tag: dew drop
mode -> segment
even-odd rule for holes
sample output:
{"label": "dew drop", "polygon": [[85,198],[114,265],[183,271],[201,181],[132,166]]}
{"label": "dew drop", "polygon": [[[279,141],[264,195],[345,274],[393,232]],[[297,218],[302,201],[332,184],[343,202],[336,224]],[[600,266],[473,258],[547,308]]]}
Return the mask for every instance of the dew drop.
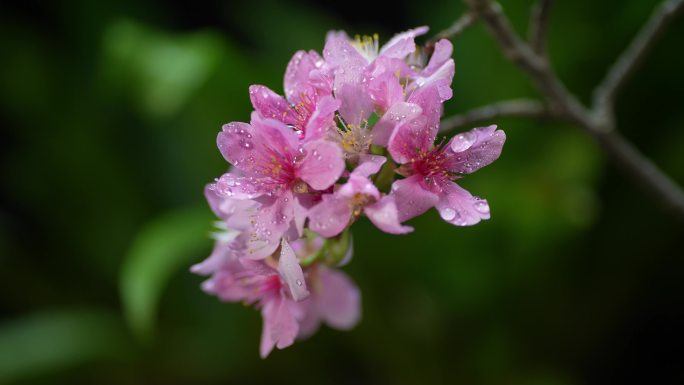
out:
{"label": "dew drop", "polygon": [[474,144],[477,139],[477,134],[470,132],[466,132],[457,135],[452,139],[450,147],[452,151],[457,152],[461,152],[466,150]]}
{"label": "dew drop", "polygon": [[298,279],[297,278],[296,283],[298,286],[302,286],[303,284],[304,283],[300,280]]}
{"label": "dew drop", "polygon": [[451,208],[446,208],[442,210],[441,209],[440,214],[443,220],[450,221],[455,218],[456,214],[456,211]]}
{"label": "dew drop", "polygon": [[479,200],[475,202],[474,206],[477,211],[483,214],[489,214],[490,210],[490,209],[486,201],[482,200]]}

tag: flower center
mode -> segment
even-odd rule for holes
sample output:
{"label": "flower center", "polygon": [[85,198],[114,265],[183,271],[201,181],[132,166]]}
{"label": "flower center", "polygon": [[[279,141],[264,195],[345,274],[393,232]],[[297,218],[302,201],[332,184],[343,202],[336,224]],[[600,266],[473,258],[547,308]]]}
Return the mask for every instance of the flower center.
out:
{"label": "flower center", "polygon": [[295,181],[295,171],[294,160],[288,153],[282,154],[269,147],[264,147],[264,155],[249,158],[248,160],[254,164],[255,171],[263,177],[261,183],[272,184],[276,187],[285,186],[289,186]]}
{"label": "flower center", "polygon": [[370,36],[362,36],[356,35],[354,40],[350,42],[351,44],[368,62],[372,62],[378,55],[379,51],[378,35],[377,33]]}
{"label": "flower center", "polygon": [[352,158],[360,154],[368,153],[369,151],[372,140],[372,136],[368,128],[369,122],[364,117],[358,125],[347,123],[343,120],[341,116],[337,115],[337,118],[339,123],[338,130],[339,138],[335,138],[339,143],[344,152],[347,159]]}
{"label": "flower center", "polygon": [[299,99],[295,105],[295,103],[291,104],[289,108],[285,113],[284,119],[291,124],[287,125],[295,130],[301,139],[304,136],[307,123],[315,111],[316,101],[316,94],[311,95],[307,92],[300,92]]}
{"label": "flower center", "polygon": [[361,214],[365,206],[371,203],[375,200],[372,196],[360,193],[356,193],[349,201],[349,206],[351,209],[353,218],[358,218]]}
{"label": "flower center", "polygon": [[446,167],[446,163],[447,157],[445,151],[445,147],[439,145],[429,150],[417,150],[416,156],[396,170],[397,174],[407,177],[414,175],[418,175],[422,176],[425,182],[429,185],[434,183],[439,184],[451,179],[449,171]]}

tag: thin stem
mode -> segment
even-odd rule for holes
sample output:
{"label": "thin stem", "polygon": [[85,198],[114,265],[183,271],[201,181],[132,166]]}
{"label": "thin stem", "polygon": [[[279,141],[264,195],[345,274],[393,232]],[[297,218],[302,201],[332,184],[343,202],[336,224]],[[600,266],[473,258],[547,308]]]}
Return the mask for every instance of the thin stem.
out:
{"label": "thin stem", "polygon": [[[465,0],[473,11],[485,22],[489,30],[502,49],[505,56],[527,74],[542,94],[550,116],[573,123],[594,137],[611,159],[631,177],[636,183],[643,186],[664,206],[684,222],[684,191],[652,162],[616,131],[613,117],[612,106],[614,96],[625,79],[638,65],[647,50],[653,43],[656,37],[681,7],[684,0],[666,0],[656,11],[631,44],[618,60],[604,81],[597,88],[594,108],[590,110],[584,106],[567,90],[565,86],[555,74],[545,56],[541,55],[518,36],[511,26],[498,3],[491,0]],[[461,117],[450,122],[462,123],[465,119]],[[481,117],[488,107],[483,107],[478,111]],[[503,112],[497,116],[507,116]]]}
{"label": "thin stem", "polygon": [[531,13],[529,36],[529,41],[533,51],[542,56],[546,56],[546,46],[548,30],[550,11],[553,0],[539,0],[534,6]]}
{"label": "thin stem", "polygon": [[533,100],[520,99],[518,100],[510,100],[500,102],[474,109],[463,114],[449,117],[443,120],[440,125],[439,133],[445,133],[452,130],[479,124],[500,117],[522,117],[545,118],[550,116],[550,112],[541,102]]}
{"label": "thin stem", "polygon": [[681,220],[684,220],[684,195],[680,187],[668,176],[659,169],[649,158],[645,156],[617,131],[606,131],[594,135],[603,148],[612,158],[618,167],[622,169],[626,175],[630,176],[634,183],[653,196],[657,198],[659,204],[664,208],[670,211]]}
{"label": "thin stem", "polygon": [[613,105],[616,94],[624,84],[629,77],[638,67],[643,61],[646,54],[660,35],[683,7],[684,0],[665,0],[660,6],[655,9],[650,18],[644,25],[636,36],[624,52],[619,57],[613,65],[608,71],[604,79],[596,88],[594,95],[594,104],[597,112],[607,114],[612,114]]}
{"label": "thin stem", "polygon": [[452,39],[464,32],[467,28],[471,26],[475,23],[477,19],[472,12],[467,12],[458,19],[449,27],[441,31],[428,41],[425,45],[428,49],[432,49],[437,41],[444,39]]}
{"label": "thin stem", "polygon": [[505,56],[527,74],[542,94],[552,110],[562,114],[569,120],[581,126],[590,126],[592,116],[567,89],[553,72],[545,58],[534,52],[528,44],[523,41],[513,29],[498,3],[487,0],[465,0],[486,24],[489,30],[502,49]]}

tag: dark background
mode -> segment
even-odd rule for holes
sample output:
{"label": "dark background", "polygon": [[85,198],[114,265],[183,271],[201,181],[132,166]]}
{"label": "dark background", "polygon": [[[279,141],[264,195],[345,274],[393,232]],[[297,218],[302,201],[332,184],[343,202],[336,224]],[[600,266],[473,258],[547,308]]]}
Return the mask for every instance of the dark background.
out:
{"label": "dark background", "polygon": [[[412,221],[417,231],[404,237],[380,233],[364,219],[355,225],[355,258],[345,269],[363,290],[363,319],[356,329],[345,333],[323,328],[312,338],[262,360],[257,356],[261,322],[258,312],[237,304],[223,304],[198,289],[202,278],[189,273],[187,268],[209,254],[212,216],[202,197],[203,185],[225,171],[227,165],[214,145],[221,123],[249,120],[248,85],[259,82],[282,92],[282,76],[289,58],[298,48],[322,50],[325,32],[343,28],[353,35],[379,33],[383,42],[400,30],[428,24],[436,34],[466,9],[460,1],[402,2],[387,6],[367,1],[338,1],[325,6],[313,1],[196,2],[123,0],[114,2],[38,1],[0,3],[0,384],[217,384],[238,383],[521,384],[538,385],[684,383],[684,280],[683,225],[616,168],[588,136],[568,125],[520,119],[497,120],[509,137],[499,161],[464,180],[463,186],[490,201],[493,219],[468,229],[446,225],[434,211]],[[680,184],[684,183],[684,57],[681,50],[684,16],[674,22],[617,100],[618,129]],[[550,56],[568,87],[586,102],[607,68],[650,14],[656,2],[643,0],[555,1],[550,28]],[[523,75],[505,60],[481,24],[454,40],[456,69],[453,99],[446,104],[447,115],[495,101],[537,94]],[[517,30],[524,35],[531,1],[503,1]]]}

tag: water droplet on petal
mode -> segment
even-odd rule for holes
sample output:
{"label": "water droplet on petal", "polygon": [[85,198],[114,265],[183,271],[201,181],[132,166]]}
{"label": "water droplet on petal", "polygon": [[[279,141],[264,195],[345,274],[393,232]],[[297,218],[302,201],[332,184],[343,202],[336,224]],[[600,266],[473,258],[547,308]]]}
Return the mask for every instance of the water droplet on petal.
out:
{"label": "water droplet on petal", "polygon": [[303,284],[304,283],[300,280],[298,279],[297,278],[296,283],[298,286],[302,286]]}
{"label": "water droplet on petal", "polygon": [[457,152],[461,152],[466,150],[474,144],[477,139],[477,135],[472,132],[467,132],[456,135],[451,142],[450,146],[452,151]]}
{"label": "water droplet on petal", "polygon": [[490,213],[490,209],[487,202],[483,200],[479,200],[475,202],[474,206],[477,211],[483,214],[488,214]]}
{"label": "water droplet on petal", "polygon": [[456,214],[456,211],[451,208],[446,208],[440,211],[441,218],[442,217],[445,221],[450,221],[455,218]]}

